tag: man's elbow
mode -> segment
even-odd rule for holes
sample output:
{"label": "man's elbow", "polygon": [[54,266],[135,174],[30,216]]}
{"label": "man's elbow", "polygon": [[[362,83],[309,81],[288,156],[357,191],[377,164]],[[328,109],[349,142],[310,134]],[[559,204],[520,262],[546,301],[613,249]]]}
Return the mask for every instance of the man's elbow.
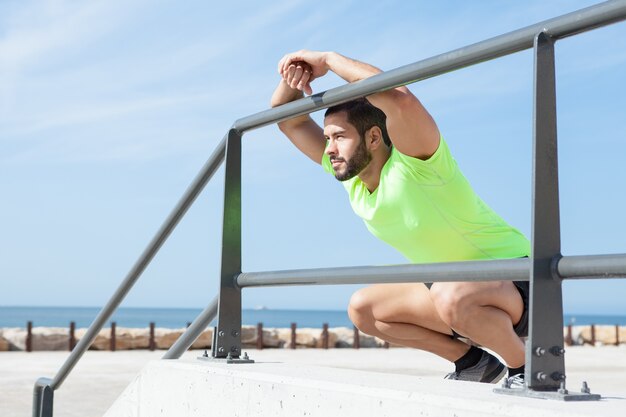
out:
{"label": "man's elbow", "polygon": [[277,125],[280,131],[285,134],[290,130],[285,121],[281,122],[278,122]]}
{"label": "man's elbow", "polygon": [[310,119],[308,115],[299,116],[294,118],[285,120],[277,123],[279,128],[284,134],[288,136],[293,133],[304,128]]}
{"label": "man's elbow", "polygon": [[410,110],[414,109],[417,107],[422,108],[421,104],[415,95],[414,95],[405,87],[400,88],[392,90],[394,95],[393,99],[400,111],[404,112]]}
{"label": "man's elbow", "polygon": [[297,123],[294,123],[293,120],[285,120],[287,121],[278,122],[277,125],[279,129],[282,133],[288,137],[291,137],[294,133],[294,132],[297,128]]}
{"label": "man's elbow", "polygon": [[270,99],[270,104],[271,108],[274,108],[279,106],[285,103],[280,101],[281,100],[274,99],[274,97],[272,97],[271,101]]}

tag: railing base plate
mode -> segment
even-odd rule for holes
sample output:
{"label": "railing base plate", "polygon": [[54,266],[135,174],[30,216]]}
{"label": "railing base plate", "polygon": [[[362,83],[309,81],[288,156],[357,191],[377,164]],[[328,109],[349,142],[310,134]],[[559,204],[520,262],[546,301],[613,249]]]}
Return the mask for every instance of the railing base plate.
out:
{"label": "railing base plate", "polygon": [[601,399],[601,395],[588,393],[571,393],[566,390],[565,392],[551,391],[538,391],[525,388],[496,388],[493,392],[500,394],[510,395],[534,398],[567,401],[597,401]]}
{"label": "railing base plate", "polygon": [[203,361],[208,361],[214,363],[240,364],[249,363],[254,363],[255,361],[251,359],[247,358],[217,358],[209,356],[200,356],[196,358]]}

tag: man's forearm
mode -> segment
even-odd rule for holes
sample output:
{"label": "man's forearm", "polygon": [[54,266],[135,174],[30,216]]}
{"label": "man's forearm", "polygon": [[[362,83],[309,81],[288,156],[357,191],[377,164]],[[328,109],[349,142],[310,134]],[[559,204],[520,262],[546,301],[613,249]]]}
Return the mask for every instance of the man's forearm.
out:
{"label": "man's forearm", "polygon": [[[325,141],[322,130],[313,120],[308,114],[279,122],[278,127],[290,140],[297,148],[316,163],[321,163],[323,153],[325,146]],[[299,90],[290,87],[284,79],[282,79],[274,92],[271,101],[271,106],[274,107],[299,99],[303,97],[303,93]]]}
{"label": "man's forearm", "polygon": [[[272,96],[271,101],[271,107],[275,107],[294,101],[303,97],[302,91],[290,87],[285,80],[281,79]],[[304,115],[283,121],[278,123],[278,127],[288,136],[292,135],[292,129],[296,128],[303,123],[307,123],[311,119],[309,115]]]}
{"label": "man's forearm", "polygon": [[280,105],[285,104],[289,102],[294,101],[303,97],[302,91],[289,87],[284,79],[281,79],[272,96],[271,101],[271,107],[276,107]]}
{"label": "man's forearm", "polygon": [[[378,67],[350,58],[344,56],[335,52],[324,52],[326,66],[329,70],[335,73],[346,81],[350,83],[362,80],[378,74],[382,72]],[[412,100],[414,97],[404,85],[396,88],[373,94],[366,98],[375,106],[381,109],[388,117],[397,111],[402,111],[402,106],[401,102],[406,99]]]}
{"label": "man's forearm", "polygon": [[344,56],[335,52],[327,52],[325,55],[325,61],[328,69],[342,78],[349,83],[368,78],[383,71],[369,64],[358,61]]}

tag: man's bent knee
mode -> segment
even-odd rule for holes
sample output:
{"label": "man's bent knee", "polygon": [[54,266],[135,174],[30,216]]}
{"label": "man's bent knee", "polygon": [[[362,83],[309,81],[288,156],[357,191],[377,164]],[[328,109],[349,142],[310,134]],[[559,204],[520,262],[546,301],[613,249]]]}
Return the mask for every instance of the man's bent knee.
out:
{"label": "man's bent knee", "polygon": [[360,330],[368,334],[373,327],[375,320],[372,311],[372,300],[363,289],[357,291],[351,296],[348,308],[348,313],[349,317],[355,326]]}
{"label": "man's bent knee", "polygon": [[464,291],[459,291],[458,285],[445,283],[447,285],[433,285],[430,290],[431,299],[442,321],[453,329],[459,330],[464,327],[468,316],[467,311],[471,306],[471,297],[468,297]]}

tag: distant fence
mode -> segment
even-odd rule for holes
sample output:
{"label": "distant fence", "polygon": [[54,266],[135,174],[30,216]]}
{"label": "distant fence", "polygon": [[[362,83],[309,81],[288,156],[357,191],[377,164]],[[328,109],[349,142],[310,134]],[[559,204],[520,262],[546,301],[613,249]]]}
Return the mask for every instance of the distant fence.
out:
{"label": "distant fence", "polygon": [[[302,328],[299,333],[297,323],[292,323],[289,328],[274,327],[266,328],[262,322],[255,325],[243,326],[242,335],[244,347],[260,349],[269,348],[320,348],[324,349],[335,348],[390,348],[390,343],[362,333],[355,327],[349,328],[345,327],[329,328],[329,323],[323,323],[321,328]],[[156,322],[150,322],[147,327],[139,328],[118,327],[116,322],[111,322],[110,328],[105,337],[102,333],[92,346],[92,350],[106,350],[110,351],[144,349],[152,351],[160,349],[169,349],[177,338],[182,334],[183,329],[156,328]],[[27,321],[25,334],[12,335],[7,341],[0,328],[0,341],[4,340],[4,344],[0,343],[0,350],[23,350],[27,352],[53,350],[73,350],[78,340],[85,334],[85,329],[76,329],[75,322],[71,321],[67,332],[51,331],[52,327],[41,327],[44,331],[34,334],[33,321]],[[601,346],[626,344],[626,326],[614,325],[575,325],[570,324],[564,327],[564,340],[566,345],[582,345]],[[211,349],[213,329],[208,329],[192,348],[197,349]],[[23,348],[14,339],[24,339]],[[38,337],[37,347],[32,341]],[[192,323],[187,322],[186,328]]]}
{"label": "distant fence", "polygon": [[[335,348],[346,348],[375,347],[390,348],[389,342],[361,333],[355,326],[329,328],[329,323],[323,323],[321,328],[305,327],[298,331],[298,325],[294,321],[289,328],[273,327],[267,328],[260,322],[256,325],[242,326],[242,336],[244,347],[257,349],[270,348],[320,348],[324,349]],[[150,322],[147,328],[134,328],[118,327],[116,322],[111,322],[109,331],[101,331],[90,349],[114,351],[118,350],[147,349],[153,351],[159,349],[169,349],[178,337],[183,333],[184,329],[157,328],[155,322]],[[34,351],[67,349],[71,351],[85,334],[85,329],[76,329],[75,322],[70,322],[68,332],[60,331],[58,327],[40,327],[40,332],[34,333],[33,321],[28,321],[25,332],[12,333],[7,341],[15,350]],[[211,348],[213,329],[207,329],[191,348],[206,349]],[[4,338],[0,329],[0,341]],[[38,342],[36,347],[34,341],[36,337]],[[24,340],[23,344],[15,340]],[[188,322],[186,328],[192,323]]]}

